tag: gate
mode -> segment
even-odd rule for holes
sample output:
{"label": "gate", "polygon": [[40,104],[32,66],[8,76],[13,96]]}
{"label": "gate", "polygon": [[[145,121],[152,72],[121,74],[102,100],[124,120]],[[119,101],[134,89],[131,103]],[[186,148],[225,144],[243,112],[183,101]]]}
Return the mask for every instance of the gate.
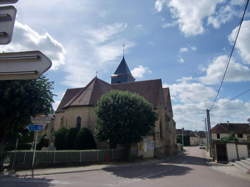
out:
{"label": "gate", "polygon": [[216,144],[216,149],[217,161],[220,162],[227,162],[228,160],[227,155],[227,151],[226,144]]}

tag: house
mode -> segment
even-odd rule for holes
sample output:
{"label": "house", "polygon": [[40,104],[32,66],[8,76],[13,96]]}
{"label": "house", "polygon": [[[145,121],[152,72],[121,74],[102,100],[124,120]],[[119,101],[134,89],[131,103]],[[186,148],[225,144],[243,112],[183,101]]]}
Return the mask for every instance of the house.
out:
{"label": "house", "polygon": [[[205,131],[197,131],[185,130],[183,132],[184,140],[186,147],[187,145],[196,146],[202,144],[207,144],[207,140]],[[177,140],[178,138],[178,143],[182,143],[181,137],[182,135],[182,129],[177,129],[176,132],[176,136],[178,137]]]}
{"label": "house", "polygon": [[[173,118],[173,113],[172,108],[169,88],[163,88],[161,79],[138,81],[135,80],[131,73],[124,57],[123,57],[118,67],[115,72],[111,77],[111,84],[104,81],[95,76],[85,87],[68,89],[64,95],[57,109],[55,114],[54,129],[57,130],[63,127],[68,128],[78,127],[79,129],[85,127],[91,130],[95,134],[96,123],[97,119],[95,112],[95,107],[101,96],[112,90],[116,90],[127,91],[138,94],[142,96],[151,103],[158,116],[158,120],[155,124],[155,127],[152,135],[145,137],[143,141],[138,144],[136,148],[138,155],[145,157],[157,157],[174,154],[176,150],[175,122]],[[98,148],[105,148],[108,146],[103,142],[97,142]]]}
{"label": "house", "polygon": [[233,161],[241,159],[244,159],[250,156],[250,125],[247,123],[232,123],[226,122],[228,123],[220,123],[215,126],[211,129],[212,137],[212,155],[214,159],[215,160],[219,162],[224,162]]}
{"label": "house", "polygon": [[229,123],[220,123],[215,126],[211,129],[212,136],[212,140],[220,140],[227,137],[232,136],[238,139],[239,142],[250,142],[250,125],[247,123],[231,123],[227,122]]}

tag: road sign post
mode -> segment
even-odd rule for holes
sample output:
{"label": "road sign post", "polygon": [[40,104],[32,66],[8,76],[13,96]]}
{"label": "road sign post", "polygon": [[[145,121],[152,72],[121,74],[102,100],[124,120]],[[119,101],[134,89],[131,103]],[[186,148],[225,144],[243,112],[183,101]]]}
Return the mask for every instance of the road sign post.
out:
{"label": "road sign post", "polygon": [[38,125],[32,124],[28,126],[27,127],[29,131],[33,131],[34,133],[33,146],[34,144],[33,148],[33,152],[32,163],[32,179],[34,176],[34,167],[35,163],[36,149],[37,142],[38,132],[39,131],[43,130],[43,126],[42,125]]}
{"label": "road sign post", "polygon": [[4,53],[0,53],[0,80],[22,80],[35,79],[37,78],[51,67],[52,63],[50,59],[45,56],[44,54],[39,51],[29,51],[25,52],[20,52]]}

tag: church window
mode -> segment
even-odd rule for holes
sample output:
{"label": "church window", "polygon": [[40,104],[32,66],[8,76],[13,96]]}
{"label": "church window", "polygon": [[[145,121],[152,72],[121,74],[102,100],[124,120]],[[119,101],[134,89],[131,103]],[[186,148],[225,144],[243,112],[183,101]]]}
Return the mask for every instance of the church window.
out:
{"label": "church window", "polygon": [[64,125],[64,118],[63,116],[60,120],[60,124],[62,128]]}
{"label": "church window", "polygon": [[76,119],[76,128],[79,129],[81,128],[81,117],[78,116]]}

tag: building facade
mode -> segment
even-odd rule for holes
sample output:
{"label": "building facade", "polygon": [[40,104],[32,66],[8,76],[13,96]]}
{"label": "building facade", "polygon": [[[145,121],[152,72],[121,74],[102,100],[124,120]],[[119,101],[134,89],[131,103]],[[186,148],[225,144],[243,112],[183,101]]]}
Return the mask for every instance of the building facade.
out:
{"label": "building facade", "polygon": [[[75,128],[73,127],[81,128],[85,127],[91,130],[95,135],[96,124],[97,118],[95,112],[95,107],[101,96],[112,90],[116,90],[127,91],[138,94],[142,96],[151,103],[159,118],[155,124],[154,133],[144,138],[143,141],[134,146],[138,154],[144,157],[150,157],[154,156],[159,157],[165,155],[171,155],[175,153],[176,149],[175,122],[173,119],[173,115],[170,95],[169,88],[163,88],[161,79],[141,81],[135,81],[128,67],[124,57],[123,58],[115,73],[111,77],[111,84],[108,83],[96,77],[91,80],[85,87],[79,88],[67,89],[56,111],[54,125],[54,129],[57,130],[64,127],[67,128]],[[105,148],[106,144],[102,142],[97,142],[98,148]]]}

